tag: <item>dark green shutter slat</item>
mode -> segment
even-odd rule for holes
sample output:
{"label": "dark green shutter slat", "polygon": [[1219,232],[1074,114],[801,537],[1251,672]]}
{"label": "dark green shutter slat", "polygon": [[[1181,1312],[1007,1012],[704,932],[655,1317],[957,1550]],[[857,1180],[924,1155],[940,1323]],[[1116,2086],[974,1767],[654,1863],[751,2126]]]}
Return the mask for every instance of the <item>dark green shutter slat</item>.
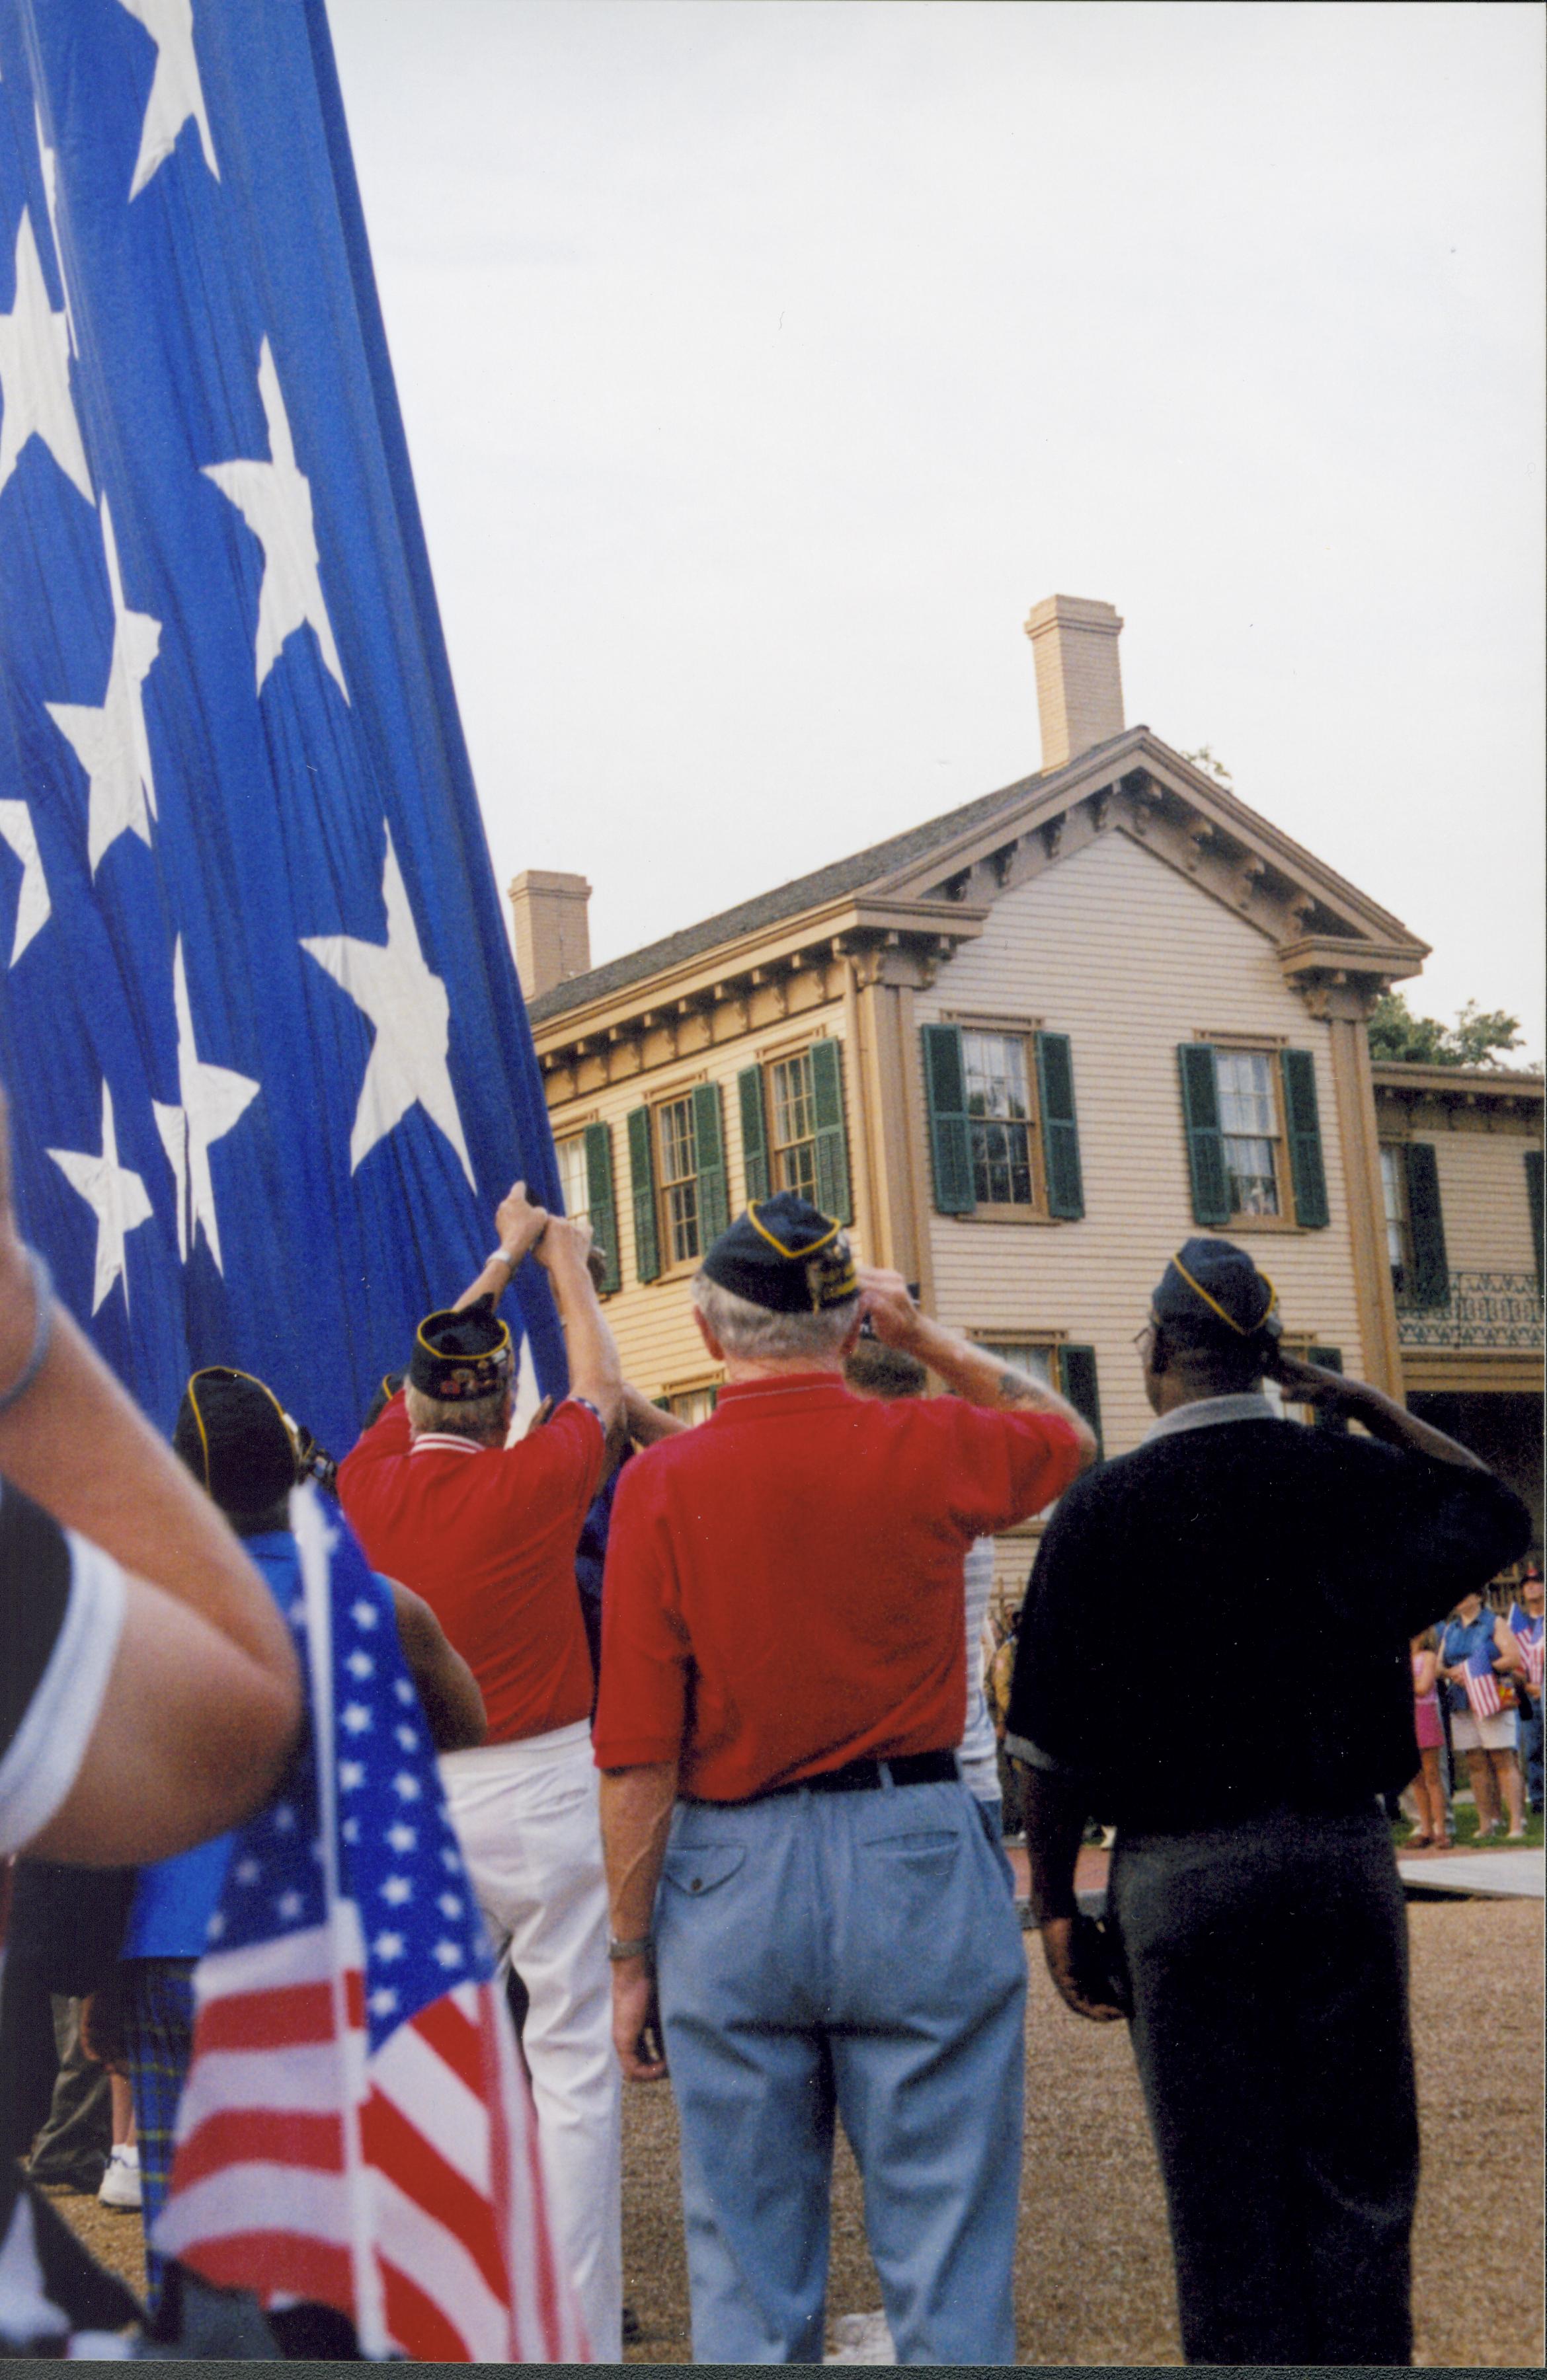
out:
{"label": "dark green shutter slat", "polygon": [[695,1135],[700,1256],[729,1226],[728,1193],[720,1087],[716,1082],[696,1086],[692,1093]]}
{"label": "dark green shutter slat", "polygon": [[1097,1379],[1096,1354],[1093,1346],[1066,1344],[1058,1349],[1058,1367],[1063,1394],[1087,1422],[1095,1435],[1099,1460],[1102,1451],[1102,1435]]}
{"label": "dark green shutter slat", "polygon": [[1178,1046],[1178,1059],[1187,1136],[1194,1218],[1200,1223],[1217,1226],[1229,1223],[1232,1209],[1220,1123],[1215,1053],[1211,1044],[1193,1042]]}
{"label": "dark green shutter slat", "polygon": [[597,1122],[584,1128],[584,1148],[588,1186],[588,1200],[594,1245],[603,1261],[604,1272],[601,1293],[612,1294],[621,1287],[621,1277],[610,1126]]}
{"label": "dark green shutter slat", "polygon": [[660,1274],[651,1111],[646,1106],[630,1111],[627,1120],[637,1270],[640,1283],[654,1281]]}
{"label": "dark green shutter slat", "polygon": [[1036,1059],[1049,1213],[1060,1220],[1081,1220],[1085,1211],[1075,1104],[1070,1038],[1065,1034],[1036,1033]]}
{"label": "dark green shutter slat", "polygon": [[817,1204],[823,1212],[847,1224],[853,1220],[840,1048],[837,1039],[829,1038],[813,1042],[810,1053],[813,1095]]}
{"label": "dark green shutter slat", "polygon": [[1280,1054],[1296,1219],[1302,1227],[1317,1229],[1328,1227],[1330,1217],[1322,1152],[1313,1057],[1310,1051],[1286,1049]]}
{"label": "dark green shutter slat", "polygon": [[974,1206],[970,1142],[966,1107],[965,1073],[960,1028],[951,1025],[926,1025],[921,1028],[924,1078],[929,1114],[934,1196],[937,1210],[948,1214],[970,1214]]}
{"label": "dark green shutter slat", "polygon": [[739,1072],[737,1077],[739,1104],[746,1196],[749,1203],[764,1201],[770,1196],[770,1186],[762,1068],[755,1064]]}
{"label": "dark green shutter slat", "polygon": [[1449,1300],[1449,1274],[1434,1146],[1417,1141],[1405,1144],[1408,1217],[1414,1260],[1405,1302],[1417,1306],[1444,1305]]}
{"label": "dark green shutter slat", "polygon": [[1543,1152],[1538,1148],[1524,1151],[1524,1160],[1535,1266],[1539,1293],[1543,1287]]}
{"label": "dark green shutter slat", "polygon": [[[1342,1374],[1344,1366],[1341,1351],[1333,1346],[1312,1345],[1308,1350],[1308,1360],[1313,1365]],[[1312,1408],[1312,1426],[1322,1429],[1346,1434],[1348,1427],[1346,1415],[1325,1408]]]}

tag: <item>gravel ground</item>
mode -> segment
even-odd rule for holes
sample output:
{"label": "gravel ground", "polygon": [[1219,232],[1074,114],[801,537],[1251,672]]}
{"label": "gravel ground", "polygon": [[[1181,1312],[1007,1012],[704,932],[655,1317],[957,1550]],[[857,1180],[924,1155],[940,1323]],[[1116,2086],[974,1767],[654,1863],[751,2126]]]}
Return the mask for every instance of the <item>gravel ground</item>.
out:
{"label": "gravel ground", "polygon": [[[1429,2365],[1541,2367],[1542,2363],[1541,1904],[1460,1900],[1411,1905],[1414,2012],[1425,2151],[1416,2240],[1417,2362]],[[1035,1936],[1029,1936],[1028,2116],[1017,2289],[1021,2359],[1030,2363],[1161,2365],[1181,2362],[1160,2185],[1124,2029],[1090,2026],[1064,2011],[1047,1982]],[[625,2117],[625,2288],[644,2332],[629,2362],[675,2364],[689,2356],[674,2106],[664,2087],[628,2091]],[[880,2289],[865,2246],[859,2177],[841,2144],[834,2187],[830,2314],[862,2313],[880,2307]],[[140,2286],[139,2221],[68,2196],[59,2204],[97,2253]]]}

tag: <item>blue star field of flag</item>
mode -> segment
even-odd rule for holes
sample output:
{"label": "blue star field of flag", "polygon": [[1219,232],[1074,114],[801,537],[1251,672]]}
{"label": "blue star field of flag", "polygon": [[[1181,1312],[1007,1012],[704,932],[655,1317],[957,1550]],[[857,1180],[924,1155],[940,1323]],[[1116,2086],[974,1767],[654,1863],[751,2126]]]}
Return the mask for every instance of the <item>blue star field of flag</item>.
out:
{"label": "blue star field of flag", "polygon": [[[163,1427],[192,1367],[221,1361],[255,1372],[335,1452],[347,1449],[380,1374],[403,1363],[419,1317],[456,1295],[483,1262],[494,1204],[518,1173],[545,1203],[559,1195],[544,1105],[463,745],[396,405],[321,0],[0,0],[0,1069],[12,1103],[18,1212],[78,1318]],[[546,1283],[529,1266],[513,1296],[543,1388],[563,1386],[563,1351]]]}
{"label": "blue star field of flag", "polygon": [[[486,1937],[445,1806],[430,1738],[398,1642],[391,1598],[336,1512],[330,1512],[332,1694],[336,1731],[337,1855],[341,1894],[357,1905],[365,1948],[365,2000],[370,2049],[457,1984],[485,1981],[492,1973]],[[235,1838],[222,1898],[208,1931],[212,1949],[242,1949],[323,1925],[326,1912],[314,1743],[309,1734],[275,1799]],[[308,1665],[307,1620],[298,1574],[288,1615],[303,1670]]]}

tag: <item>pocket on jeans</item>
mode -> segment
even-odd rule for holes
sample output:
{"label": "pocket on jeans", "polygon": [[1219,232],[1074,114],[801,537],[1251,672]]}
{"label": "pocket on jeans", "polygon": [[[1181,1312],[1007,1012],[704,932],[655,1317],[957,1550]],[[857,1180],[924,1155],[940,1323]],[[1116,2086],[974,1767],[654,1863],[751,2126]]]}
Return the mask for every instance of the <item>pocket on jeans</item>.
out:
{"label": "pocket on jeans", "polygon": [[746,1846],[738,1845],[696,1845],[668,1850],[664,1868],[664,1882],[689,1898],[700,1898],[724,1884],[743,1866],[746,1857]]}

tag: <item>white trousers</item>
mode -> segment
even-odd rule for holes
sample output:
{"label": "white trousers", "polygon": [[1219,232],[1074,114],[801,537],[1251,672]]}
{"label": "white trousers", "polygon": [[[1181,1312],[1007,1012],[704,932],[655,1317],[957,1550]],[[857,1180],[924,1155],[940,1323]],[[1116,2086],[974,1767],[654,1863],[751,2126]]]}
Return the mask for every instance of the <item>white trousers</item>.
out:
{"label": "white trousers", "polygon": [[447,1755],[440,1763],[450,1807],[495,1951],[514,1964],[530,1996],[524,2037],[556,2246],[574,2282],[594,2358],[621,2361],[621,2078],[612,2043],[607,1904],[600,1838],[597,1772],[592,1762],[589,1725],[583,1721],[537,1737]]}

